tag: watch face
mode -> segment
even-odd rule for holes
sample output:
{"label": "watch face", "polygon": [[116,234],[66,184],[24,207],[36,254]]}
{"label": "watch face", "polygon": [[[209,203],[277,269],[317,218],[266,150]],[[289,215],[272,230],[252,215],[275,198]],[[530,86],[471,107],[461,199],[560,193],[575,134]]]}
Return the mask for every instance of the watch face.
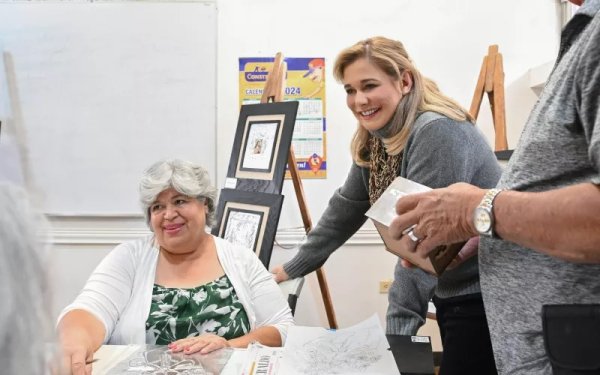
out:
{"label": "watch face", "polygon": [[486,233],[490,231],[492,225],[491,214],[489,211],[481,207],[476,207],[474,214],[474,225],[476,229],[479,233]]}

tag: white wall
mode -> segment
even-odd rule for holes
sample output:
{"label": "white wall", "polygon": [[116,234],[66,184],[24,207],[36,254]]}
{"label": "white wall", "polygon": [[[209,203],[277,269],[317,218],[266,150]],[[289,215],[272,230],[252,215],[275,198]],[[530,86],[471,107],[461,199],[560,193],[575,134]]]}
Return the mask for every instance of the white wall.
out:
{"label": "white wall", "polygon": [[[437,1],[375,0],[368,2],[357,0],[334,1],[310,0],[299,2],[288,0],[217,0],[218,15],[217,98],[217,186],[223,187],[238,115],[238,57],[273,56],[278,50],[291,57],[324,56],[330,69],[338,51],[360,39],[375,35],[382,35],[402,40],[421,71],[438,82],[442,90],[468,107],[479,71],[482,58],[490,44],[498,44],[504,57],[508,136],[509,147],[514,148],[524,122],[537,97],[529,87],[527,70],[553,59],[558,48],[559,18],[557,1],[551,0],[506,1],[484,0],[441,0]],[[367,225],[325,264],[325,269],[339,325],[344,327],[377,313],[383,321],[388,296],[378,294],[378,280],[391,278],[396,259],[384,251],[376,232]],[[146,233],[140,217],[92,217],[54,217],[50,220],[55,224],[57,289],[55,312],[73,298],[99,259],[118,242]],[[304,180],[304,186],[313,222],[317,222],[333,189],[342,183],[350,166],[349,143],[356,122],[345,106],[344,92],[331,76],[329,68],[327,77],[328,175],[327,180]],[[272,264],[278,264],[292,257],[302,236],[300,216],[290,182],[283,188],[286,196],[277,241]],[[315,275],[310,274],[298,304],[296,319],[300,325],[327,326]],[[489,141],[494,140],[488,108],[482,108],[480,124]]]}
{"label": "white wall", "polygon": [[61,1],[0,1],[0,119],[7,116],[3,131],[12,133],[22,146],[22,156],[27,185],[42,191],[40,202],[46,213],[99,214],[138,213],[137,184],[142,170],[158,159],[169,157],[180,157],[202,163],[211,175],[215,176],[216,36],[216,4],[212,2],[179,2],[119,1],[101,2]]}

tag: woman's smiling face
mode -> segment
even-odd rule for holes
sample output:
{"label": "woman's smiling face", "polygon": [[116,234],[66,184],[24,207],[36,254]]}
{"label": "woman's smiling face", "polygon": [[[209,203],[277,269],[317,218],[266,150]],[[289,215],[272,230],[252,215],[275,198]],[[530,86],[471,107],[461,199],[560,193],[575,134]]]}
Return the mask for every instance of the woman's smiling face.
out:
{"label": "woman's smiling face", "polygon": [[180,193],[173,188],[169,188],[158,195],[155,202],[150,207],[150,223],[157,241],[162,248],[170,252],[177,253],[184,253],[196,250],[202,240],[207,234],[205,230],[207,208],[206,203]]}
{"label": "woman's smiling face", "polygon": [[369,62],[364,58],[360,58],[346,67],[343,73],[343,78],[342,82],[347,94],[347,105],[359,122],[361,126],[370,131],[375,131],[384,127],[392,118],[402,97],[401,82],[388,75],[377,66]]}

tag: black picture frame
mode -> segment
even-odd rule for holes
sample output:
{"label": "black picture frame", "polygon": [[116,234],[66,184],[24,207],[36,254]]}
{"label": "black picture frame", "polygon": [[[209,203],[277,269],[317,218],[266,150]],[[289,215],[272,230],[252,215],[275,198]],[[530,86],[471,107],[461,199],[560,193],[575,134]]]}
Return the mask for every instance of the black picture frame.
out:
{"label": "black picture frame", "polygon": [[250,192],[226,188],[221,190],[217,211],[217,223],[212,230],[212,234],[237,244],[250,248],[268,269],[276,233],[284,195],[255,192]]}
{"label": "black picture frame", "polygon": [[276,194],[281,194],[288,156],[293,134],[299,102],[294,101],[243,105],[241,108],[232,151],[227,174],[226,187],[239,190],[254,191]]}

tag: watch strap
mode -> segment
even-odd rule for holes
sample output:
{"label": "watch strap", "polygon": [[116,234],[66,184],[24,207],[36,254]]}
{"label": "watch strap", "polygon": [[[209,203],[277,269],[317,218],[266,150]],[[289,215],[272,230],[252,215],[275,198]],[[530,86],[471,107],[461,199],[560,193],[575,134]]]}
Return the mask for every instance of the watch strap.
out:
{"label": "watch strap", "polygon": [[490,189],[486,192],[479,205],[479,207],[484,208],[490,212],[492,223],[488,232],[483,234],[489,236],[493,238],[499,238],[496,234],[494,229],[495,223],[495,218],[493,210],[493,204],[495,199],[498,195],[503,189],[494,188]]}

